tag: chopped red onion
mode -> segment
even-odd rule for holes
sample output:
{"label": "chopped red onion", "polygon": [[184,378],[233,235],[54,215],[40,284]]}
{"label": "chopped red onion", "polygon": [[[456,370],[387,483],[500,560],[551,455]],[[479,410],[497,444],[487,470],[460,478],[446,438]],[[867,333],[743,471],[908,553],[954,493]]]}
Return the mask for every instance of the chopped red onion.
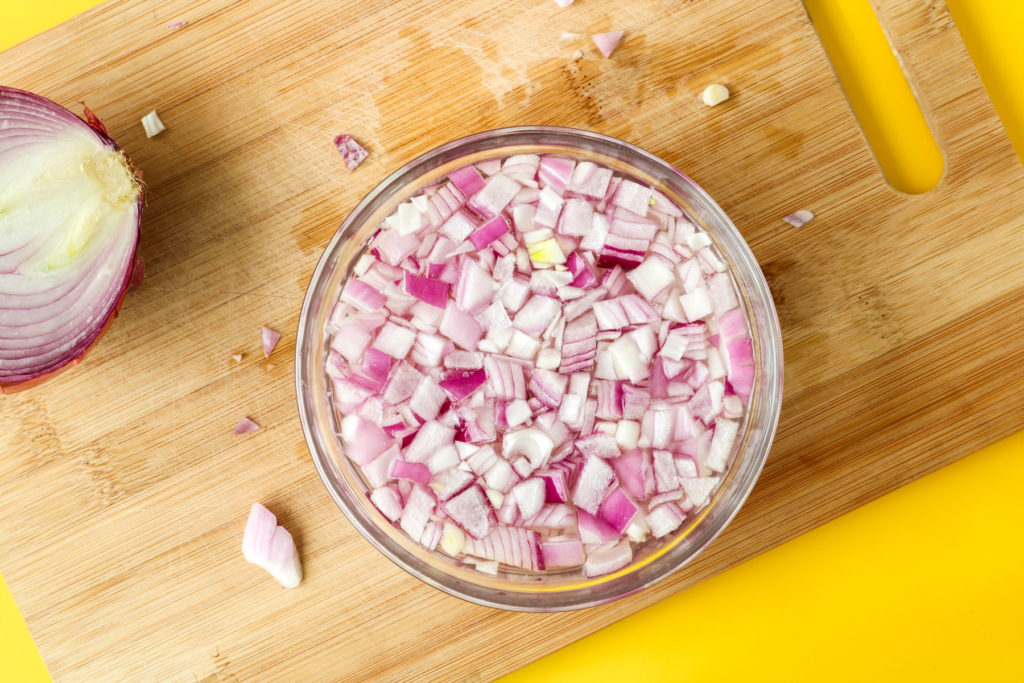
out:
{"label": "chopped red onion", "polygon": [[427,487],[431,481],[431,471],[427,466],[421,463],[408,462],[400,459],[397,459],[391,462],[389,476],[398,479],[403,479],[415,482]]}
{"label": "chopped red onion", "polygon": [[[552,537],[540,542],[540,549],[545,569],[554,569],[578,567],[584,563],[586,555],[582,543],[575,537]],[[567,0],[570,4],[572,0]]]}
{"label": "chopped red onion", "polygon": [[257,424],[247,417],[243,417],[238,423],[233,430],[236,435],[251,433],[256,431],[260,428]]}
{"label": "chopped red onion", "polygon": [[712,500],[740,440],[746,404],[754,387],[756,361],[750,331],[731,275],[712,241],[663,192],[589,161],[523,154],[462,167],[398,206],[371,241],[368,254],[358,260],[326,325],[331,345],[325,364],[341,419],[342,446],[372,488],[371,502],[417,544],[437,549],[478,570],[575,571],[589,576],[621,569],[651,537],[665,537]]}
{"label": "chopped red onion", "polygon": [[546,155],[541,158],[538,171],[538,176],[541,187],[549,187],[559,195],[563,194],[572,175],[575,164],[573,160],[555,156]]}
{"label": "chopped red onion", "polygon": [[286,588],[295,588],[301,583],[302,570],[297,550],[291,535],[284,527],[278,525],[276,516],[261,504],[255,502],[251,507],[244,534],[242,545],[243,555],[248,562],[255,564],[268,572]]}
{"label": "chopped red onion", "polygon": [[601,504],[597,515],[606,522],[619,534],[623,533],[639,512],[639,508],[621,488],[615,488],[609,493]]}
{"label": "chopped red onion", "polygon": [[482,539],[487,536],[497,523],[492,506],[480,486],[472,485],[462,492],[442,503],[442,507],[449,517],[465,531],[475,539]]}
{"label": "chopped red onion", "polygon": [[646,517],[646,521],[650,528],[652,533],[655,538],[660,538],[676,530],[682,523],[685,518],[685,515],[676,503],[669,502],[656,507],[653,507]]}
{"label": "chopped red onion", "polygon": [[468,206],[482,216],[489,217],[498,215],[502,212],[522,186],[514,180],[505,175],[498,173],[488,178],[483,188],[469,199]]}
{"label": "chopped red onion", "polygon": [[795,212],[787,215],[783,219],[783,220],[796,228],[800,228],[815,217],[811,211],[807,210],[799,210]]}
{"label": "chopped red onion", "polygon": [[439,382],[439,386],[447,392],[455,402],[461,402],[487,381],[487,373],[483,370],[471,370],[464,369],[451,371]]}
{"label": "chopped red onion", "polygon": [[419,276],[407,271],[404,274],[404,288],[405,292],[430,305],[443,309],[446,305],[449,288],[448,284],[438,280]]}
{"label": "chopped red onion", "polygon": [[615,50],[619,44],[623,35],[623,31],[611,31],[590,36],[601,53],[605,58],[609,58]]}
{"label": "chopped red onion", "polygon": [[419,485],[414,485],[407,499],[399,521],[401,529],[414,539],[420,540],[436,504],[436,499],[427,489]]}
{"label": "chopped red onion", "polygon": [[622,536],[604,520],[582,509],[577,509],[577,527],[580,541],[586,545],[595,545],[617,541]]}
{"label": "chopped red onion", "polygon": [[401,497],[397,489],[391,486],[381,486],[374,489],[370,495],[370,500],[384,516],[393,522],[397,522],[401,516],[403,509]]}
{"label": "chopped red onion", "polygon": [[335,145],[341,154],[344,161],[349,170],[354,170],[368,156],[368,152],[353,138],[349,135],[343,134],[337,136],[334,140]]}
{"label": "chopped red onion", "polygon": [[483,178],[478,170],[471,165],[468,165],[448,174],[449,180],[467,197],[475,194],[483,188],[485,183]]}

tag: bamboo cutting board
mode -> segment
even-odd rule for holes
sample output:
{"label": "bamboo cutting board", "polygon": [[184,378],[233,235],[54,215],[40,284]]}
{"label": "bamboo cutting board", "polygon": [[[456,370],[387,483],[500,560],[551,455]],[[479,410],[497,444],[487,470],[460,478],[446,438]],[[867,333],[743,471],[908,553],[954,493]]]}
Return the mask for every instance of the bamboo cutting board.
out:
{"label": "bamboo cutting board", "polygon": [[[1024,175],[941,1],[882,0],[877,4],[947,159],[940,187],[922,196],[902,196],[885,185],[800,3],[775,0],[613,2],[586,0],[562,11],[549,0],[406,2],[223,0],[110,2],[0,55],[0,80],[70,105],[85,98],[144,172],[151,192],[143,226],[147,281],[84,364],[27,393],[0,397],[0,567],[56,680],[482,680],[504,673],[1023,427],[1024,411],[1018,388],[1024,380]],[[470,605],[419,583],[382,557],[354,531],[327,495],[312,466],[297,420],[292,373],[295,329],[305,287],[324,245],[356,201],[392,169],[441,142],[478,130],[523,123],[589,128],[639,144],[690,174],[722,204],[751,245],[769,279],[783,324],[787,386],[778,437],[758,486],[733,524],[694,564],[644,594],[585,612],[551,615],[512,614]],[[245,516],[254,499],[267,503],[297,538],[307,575],[301,588],[286,592],[240,556]],[[613,29],[628,33],[612,60],[601,60],[592,45],[560,42],[562,31],[585,34]],[[330,140],[344,131],[365,142],[372,156],[354,172],[346,171]],[[712,110],[697,95],[711,82],[727,82],[734,98]],[[169,130],[147,141],[137,119],[155,107]],[[285,333],[270,359],[259,350],[262,323]],[[779,219],[799,207],[819,216],[798,231]],[[235,437],[230,429],[245,414],[264,427],[254,435]]]}

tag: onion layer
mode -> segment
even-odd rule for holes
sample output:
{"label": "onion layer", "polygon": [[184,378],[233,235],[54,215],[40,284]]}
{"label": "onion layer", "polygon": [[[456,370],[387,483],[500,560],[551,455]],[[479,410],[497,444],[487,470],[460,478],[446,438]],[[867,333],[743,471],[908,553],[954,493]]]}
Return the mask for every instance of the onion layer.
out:
{"label": "onion layer", "polygon": [[144,192],[131,164],[98,119],[86,108],[88,123],[48,99],[21,90],[0,86],[0,391],[9,392],[25,389],[78,361],[97,340],[118,311],[125,292],[144,272],[137,251]]}

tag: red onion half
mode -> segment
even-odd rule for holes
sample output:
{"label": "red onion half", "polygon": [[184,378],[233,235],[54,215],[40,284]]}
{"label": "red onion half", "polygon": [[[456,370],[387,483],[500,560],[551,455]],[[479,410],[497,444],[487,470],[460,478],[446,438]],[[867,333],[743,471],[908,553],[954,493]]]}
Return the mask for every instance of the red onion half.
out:
{"label": "red onion half", "polygon": [[81,360],[116,314],[127,289],[141,279],[142,264],[137,252],[144,191],[131,163],[96,116],[86,108],[87,122],[48,99],[22,90],[0,86],[0,390],[7,393],[32,387],[54,373]]}

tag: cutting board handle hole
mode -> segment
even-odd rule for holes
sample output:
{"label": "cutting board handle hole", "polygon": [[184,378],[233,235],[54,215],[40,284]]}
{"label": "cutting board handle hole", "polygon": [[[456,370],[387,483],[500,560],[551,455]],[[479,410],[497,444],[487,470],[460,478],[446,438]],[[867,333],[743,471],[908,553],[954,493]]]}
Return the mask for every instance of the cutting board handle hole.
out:
{"label": "cutting board handle hole", "polygon": [[944,176],[945,162],[915,95],[872,7],[869,0],[804,0],[804,4],[887,183],[896,190],[909,194],[921,194],[936,187]]}

